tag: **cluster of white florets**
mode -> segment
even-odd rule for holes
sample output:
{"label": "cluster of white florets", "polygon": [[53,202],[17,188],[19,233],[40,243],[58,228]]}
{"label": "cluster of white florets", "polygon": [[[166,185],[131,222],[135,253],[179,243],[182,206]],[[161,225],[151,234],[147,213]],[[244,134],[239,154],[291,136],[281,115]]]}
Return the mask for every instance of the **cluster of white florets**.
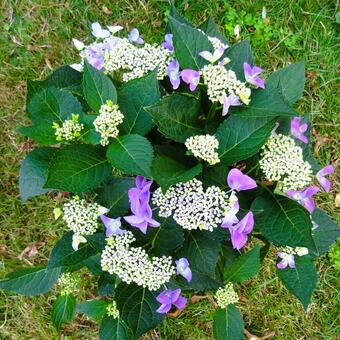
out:
{"label": "cluster of white florets", "polygon": [[76,291],[79,284],[79,278],[73,274],[69,272],[66,272],[62,274],[58,280],[58,283],[57,283],[60,289],[60,293],[62,296],[71,294],[75,291]]}
{"label": "cluster of white florets", "polygon": [[303,152],[302,148],[295,144],[295,141],[291,137],[280,134],[270,137],[266,144],[262,148],[261,158],[259,162],[261,168],[268,180],[278,182],[278,188],[283,191],[290,190],[298,190],[308,185],[312,180],[312,170],[310,164],[303,159]]}
{"label": "cluster of white florets", "polygon": [[145,250],[140,247],[133,247],[129,245],[136,240],[130,230],[121,235],[115,235],[108,239],[107,240],[107,244],[101,255],[101,265],[103,270],[107,271],[111,274],[116,274],[120,279],[128,284],[134,282],[140,286],[146,287],[150,290],[156,290],[171,279],[171,276],[176,272],[171,257],[155,257],[150,260]]}
{"label": "cluster of white florets", "polygon": [[166,68],[170,61],[171,57],[171,53],[165,48],[160,45],[147,43],[142,46],[133,45],[128,39],[115,37],[107,39],[114,39],[114,47],[105,51],[104,58],[104,71],[107,73],[117,73],[121,75],[123,81],[126,82],[132,79],[138,78],[157,68],[157,75],[160,80],[166,76]]}
{"label": "cluster of white florets", "polygon": [[207,35],[203,30],[199,29],[196,29],[205,35],[213,46],[215,50],[219,49],[220,48],[226,49],[228,48],[228,44],[225,43],[220,40],[219,38]]}
{"label": "cluster of white florets", "polygon": [[66,223],[68,228],[73,231],[77,235],[91,235],[96,231],[97,227],[97,219],[100,214],[100,206],[96,203],[88,203],[83,199],[76,198],[64,204],[63,209],[63,219]]}
{"label": "cluster of white florets", "polygon": [[225,214],[230,208],[228,195],[219,188],[215,186],[209,186],[205,192],[201,181],[194,179],[184,183],[182,182],[170,187],[164,195],[159,187],[155,192],[152,198],[153,203],[159,208],[159,216],[164,217],[168,217],[172,215],[175,221],[185,229],[191,230],[194,229],[207,230],[211,231],[219,226],[223,221]]}
{"label": "cluster of white florets", "polygon": [[225,286],[218,289],[215,294],[215,298],[218,306],[223,309],[224,308],[225,308],[230,304],[234,304],[238,302],[239,298],[233,287],[233,284],[229,282]]}
{"label": "cluster of white florets", "polygon": [[116,301],[113,300],[112,303],[111,303],[106,307],[107,315],[113,317],[111,318],[115,319],[119,318],[119,311],[117,306]]}
{"label": "cluster of white florets", "polygon": [[75,114],[72,114],[72,119],[66,120],[63,122],[61,126],[58,123],[54,122],[52,127],[56,130],[55,133],[57,141],[62,141],[64,140],[69,141],[73,141],[77,140],[81,136],[81,132],[84,128],[84,124],[79,124],[79,115]]}
{"label": "cluster of white florets", "polygon": [[289,254],[301,256],[308,255],[309,251],[308,248],[304,247],[297,247],[293,248],[289,246],[287,246],[283,248],[282,247],[281,251],[287,254]]}
{"label": "cluster of white florets", "polygon": [[111,136],[114,138],[118,136],[119,132],[117,126],[123,122],[124,116],[119,109],[119,105],[114,105],[111,100],[107,100],[105,104],[101,105],[99,112],[99,114],[96,118],[93,123],[96,131],[101,134],[101,139],[100,143],[104,146],[108,144],[108,140]]}
{"label": "cluster of white florets", "polygon": [[218,153],[214,150],[219,148],[219,142],[214,136],[208,135],[203,135],[193,136],[186,139],[185,145],[189,151],[191,151],[194,156],[201,159],[206,161],[211,165],[221,162],[218,156]]}
{"label": "cluster of white florets", "polygon": [[250,88],[246,87],[246,84],[238,80],[234,71],[228,70],[223,66],[218,64],[209,64],[205,65],[201,71],[203,78],[204,83],[207,87],[207,92],[209,99],[213,102],[221,102],[224,96],[232,94],[239,96],[242,101],[246,104],[248,104],[250,100],[249,99],[251,92]]}

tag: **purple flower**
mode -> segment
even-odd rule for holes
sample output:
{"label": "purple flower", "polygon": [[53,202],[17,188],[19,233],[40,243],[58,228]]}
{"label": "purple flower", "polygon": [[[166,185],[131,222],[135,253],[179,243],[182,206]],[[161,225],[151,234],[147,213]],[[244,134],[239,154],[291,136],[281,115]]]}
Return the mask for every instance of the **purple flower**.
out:
{"label": "purple flower", "polygon": [[106,230],[106,237],[110,237],[114,234],[119,235],[121,235],[125,233],[125,230],[120,229],[121,225],[121,218],[119,217],[115,219],[107,217],[108,216],[102,215],[100,217],[102,221],[105,226]]}
{"label": "purple flower", "polygon": [[189,84],[190,91],[195,91],[200,79],[200,72],[195,70],[189,69],[184,69],[181,73],[182,80],[186,83]]}
{"label": "purple flower", "polygon": [[246,81],[255,86],[264,89],[265,87],[265,85],[264,80],[257,76],[263,71],[260,67],[255,66],[252,68],[249,64],[245,62],[243,65],[245,78],[246,78]]}
{"label": "purple flower", "polygon": [[128,39],[132,42],[136,43],[137,44],[143,44],[144,42],[140,35],[139,30],[137,28],[133,28],[130,32],[128,36]]}
{"label": "purple flower", "polygon": [[173,35],[171,34],[165,34],[165,42],[161,43],[161,47],[162,46],[168,50],[168,51],[172,52],[174,51],[173,42]]}
{"label": "purple flower", "polygon": [[238,96],[233,94],[231,94],[228,96],[224,95],[221,101],[222,105],[223,103],[223,107],[222,116],[228,115],[227,114],[229,110],[230,106],[239,106],[243,104],[240,101]]}
{"label": "purple flower", "polygon": [[172,59],[166,69],[166,72],[169,77],[171,83],[174,90],[178,88],[180,84],[180,73],[179,69],[180,67],[178,62],[176,59]]}
{"label": "purple flower", "polygon": [[243,174],[240,170],[239,170],[235,168],[231,170],[230,169],[227,179],[228,186],[232,189],[238,191],[240,191],[252,189],[257,187],[256,183],[253,179],[248,176]]}
{"label": "purple flower", "polygon": [[92,35],[97,38],[101,38],[102,39],[107,38],[111,35],[110,31],[106,30],[107,29],[102,29],[101,25],[97,22],[96,22],[91,25],[92,30]]}
{"label": "purple flower", "polygon": [[316,186],[310,186],[300,191],[292,190],[290,190],[286,191],[287,196],[292,199],[297,201],[308,210],[309,214],[313,212],[315,208],[315,204],[313,199],[312,196],[316,194],[319,190],[320,189]]}
{"label": "purple flower", "polygon": [[334,172],[334,169],[332,165],[328,165],[326,166],[317,172],[316,177],[319,182],[324,190],[324,191],[329,192],[331,188],[331,181],[330,181],[324,177],[331,174]]}
{"label": "purple flower", "polygon": [[295,268],[295,263],[294,256],[293,254],[289,254],[282,252],[278,252],[277,254],[282,260],[278,263],[277,264],[277,268],[279,269],[283,269],[287,267],[288,266],[291,268]]}
{"label": "purple flower", "polygon": [[104,57],[106,44],[97,44],[87,49],[87,54],[86,58],[90,64],[90,65],[99,70],[101,70],[103,68],[104,62]]}
{"label": "purple flower", "polygon": [[200,56],[211,63],[214,63],[221,58],[223,54],[225,49],[222,47],[221,47],[217,49],[212,53],[208,51],[203,51],[198,53]]}
{"label": "purple flower", "polygon": [[237,196],[236,196],[235,192],[232,192],[230,196],[229,201],[231,205],[231,207],[226,213],[224,217],[224,219],[221,226],[223,228],[228,228],[238,223],[239,221],[236,215],[239,211],[239,205]]}
{"label": "purple flower", "polygon": [[177,275],[181,275],[189,282],[191,282],[192,278],[192,272],[190,268],[189,267],[189,261],[185,258],[180,258],[179,260],[175,261],[176,265],[176,267]]}
{"label": "purple flower", "polygon": [[177,307],[178,309],[183,310],[187,303],[187,298],[180,296],[181,292],[181,288],[180,290],[179,288],[174,290],[167,289],[160,293],[156,298],[156,299],[161,305],[157,310],[156,312],[164,314],[169,312],[172,306],[173,305]]}
{"label": "purple flower", "polygon": [[290,130],[291,134],[296,138],[303,142],[303,143],[308,144],[308,139],[304,134],[306,131],[308,127],[307,123],[301,124],[301,117],[294,117],[291,121]]}
{"label": "purple flower", "polygon": [[136,186],[137,187],[130,188],[128,191],[129,200],[131,205],[131,210],[134,211],[136,210],[136,205],[138,204],[142,204],[145,202],[149,202],[150,198],[150,188],[153,182],[153,180],[148,181],[145,177],[141,176],[136,176],[135,182]]}
{"label": "purple flower", "polygon": [[247,242],[248,238],[248,234],[250,234],[253,229],[254,223],[254,217],[252,212],[250,210],[244,217],[244,218],[239,221],[236,225],[230,226],[228,228],[230,233],[231,239],[232,244],[234,249],[240,250]]}

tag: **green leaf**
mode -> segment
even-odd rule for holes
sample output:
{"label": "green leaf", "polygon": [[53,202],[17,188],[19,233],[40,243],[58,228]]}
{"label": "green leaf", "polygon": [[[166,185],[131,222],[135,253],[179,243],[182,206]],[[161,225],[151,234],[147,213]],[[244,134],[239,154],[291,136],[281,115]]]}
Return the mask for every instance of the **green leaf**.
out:
{"label": "green leaf", "polygon": [[238,161],[246,159],[256,154],[268,139],[275,124],[275,119],[271,117],[255,118],[257,117],[244,117],[232,115],[221,124],[217,130],[215,135],[219,142],[219,148],[218,153],[222,164],[231,165]]}
{"label": "green leaf", "polygon": [[100,277],[98,281],[98,291],[99,295],[105,296],[109,296],[113,295],[116,287],[120,281],[120,280],[117,276],[109,274],[108,272],[104,272]]}
{"label": "green leaf", "polygon": [[107,157],[112,166],[122,171],[127,174],[132,175],[139,175],[151,178],[151,166],[153,158],[153,149],[151,143],[144,137],[135,134],[131,134],[116,138],[110,145],[107,151]]}
{"label": "green leaf", "polygon": [[191,27],[194,27],[194,25],[184,17],[182,17],[178,11],[173,3],[172,4],[170,10],[170,15],[177,20],[177,21],[182,23],[183,24],[187,25]]}
{"label": "green leaf", "polygon": [[56,140],[55,129],[49,124],[38,124],[40,125],[35,125],[24,127],[18,128],[17,131],[23,135],[30,138],[35,141],[41,144],[46,145],[53,145],[58,143]]}
{"label": "green leaf", "polygon": [[212,167],[208,167],[204,168],[201,176],[203,180],[204,185],[208,186],[212,186],[213,185],[218,186],[222,189],[226,189],[228,188],[226,184],[227,175],[229,171],[228,167],[224,165],[216,165]]}
{"label": "green leaf", "polygon": [[27,110],[30,118],[34,125],[48,124],[52,126],[53,122],[60,123],[67,119],[71,118],[72,114],[82,115],[82,107],[77,98],[68,92],[59,89],[55,87],[42,88],[43,89],[32,96],[28,103]]}
{"label": "green leaf", "polygon": [[329,249],[336,239],[340,237],[340,228],[331,218],[327,213],[317,207],[312,214],[312,219],[316,224],[312,232],[313,237],[316,245],[317,251],[318,256],[325,254]]}
{"label": "green leaf", "polygon": [[57,329],[61,329],[59,328],[65,323],[72,321],[74,317],[76,308],[76,301],[75,297],[71,294],[68,295],[60,296],[59,296],[53,304],[51,314],[52,319],[53,323]]}
{"label": "green leaf", "polygon": [[169,282],[169,288],[174,289],[181,288],[182,291],[198,291],[213,290],[217,290],[221,286],[221,282],[217,281],[217,279],[212,277],[212,275],[202,273],[192,270],[192,280],[189,282],[181,276],[177,276]]}
{"label": "green leaf", "polygon": [[158,128],[158,129],[164,136],[177,142],[184,143],[186,139],[194,135],[201,134],[203,130],[201,129],[199,119],[199,102],[196,98],[192,96],[175,93],[169,96],[163,97],[159,103],[153,106],[148,107],[147,111],[151,113],[154,121]]}
{"label": "green leaf", "polygon": [[112,177],[109,181],[105,183],[98,193],[97,201],[100,205],[110,209],[109,215],[114,217],[118,216],[122,216],[128,212],[130,205],[128,195],[128,190],[135,186],[135,179],[130,177]]}
{"label": "green leaf", "polygon": [[85,98],[87,102],[93,111],[98,112],[102,104],[105,104],[107,100],[111,100],[114,104],[117,103],[117,93],[114,85],[110,79],[102,72],[96,69],[89,64],[85,58],[84,64],[83,85],[83,90]]}
{"label": "green leaf", "polygon": [[135,79],[128,82],[118,89],[118,103],[121,111],[124,115],[123,123],[119,127],[119,131],[123,134],[135,134],[146,135],[154,126],[151,115],[144,108],[152,105],[159,101],[160,97],[159,85],[157,77],[157,72],[154,71],[141,78]]}
{"label": "green leaf", "polygon": [[121,283],[117,288],[115,294],[115,298],[120,312],[120,316],[128,325],[132,330],[134,335],[138,337],[155,327],[164,320],[165,316],[156,312],[159,306],[156,297],[160,292],[150,291],[145,288],[132,284],[126,285],[128,284]]}
{"label": "green leaf", "polygon": [[59,149],[50,165],[48,172],[48,178],[45,187],[49,187],[74,193],[88,192],[99,186],[111,173],[111,168],[107,161],[103,148],[89,145],[78,145],[74,144],[65,146]]}
{"label": "green leaf", "polygon": [[257,243],[253,249],[243,254],[236,259],[231,265],[232,266],[227,267],[224,273],[224,280],[232,282],[241,282],[251,277],[255,276],[258,272],[260,268],[260,247]]}
{"label": "green leaf", "polygon": [[107,307],[109,304],[109,302],[104,300],[90,300],[83,302],[76,305],[76,308],[77,312],[80,312],[91,318],[93,318],[97,319],[101,318],[105,315],[107,311]]}
{"label": "green leaf", "polygon": [[210,14],[209,17],[201,24],[199,28],[205,32],[208,36],[217,38],[225,44],[227,44],[227,41],[225,37],[220,33],[216,24],[213,18]]}
{"label": "green leaf", "polygon": [[101,323],[99,333],[99,339],[102,340],[131,340],[135,339],[135,338],[132,331],[127,325],[121,318],[115,319],[111,317],[105,316],[107,317],[104,317]]}
{"label": "green leaf", "polygon": [[0,289],[4,289],[23,295],[37,295],[42,294],[50,290],[58,279],[62,268],[53,268],[51,269],[43,267],[36,267],[34,268],[28,268],[17,271],[10,274],[5,279],[0,281]]}
{"label": "green leaf", "polygon": [[244,339],[244,324],[243,320],[242,315],[236,307],[232,303],[223,309],[219,308],[215,311],[213,319],[213,335],[216,340],[239,340]]}
{"label": "green leaf", "polygon": [[83,264],[87,267],[92,274],[96,276],[100,276],[103,272],[102,268],[101,267],[101,254],[99,253],[96,254],[91,256],[87,258],[84,259],[82,263]]}
{"label": "green leaf", "polygon": [[277,88],[279,88],[284,97],[288,103],[292,104],[302,97],[305,83],[305,67],[304,60],[296,63],[289,65],[271,74],[266,81],[266,86]]}
{"label": "green leaf", "polygon": [[213,52],[213,47],[208,38],[205,34],[196,29],[181,22],[169,15],[168,17],[168,21],[171,32],[173,35],[173,41],[175,54],[182,69],[186,69],[187,68],[192,69],[199,70],[208,63],[205,59],[201,57],[198,53],[202,51],[208,51]]}
{"label": "green leaf", "polygon": [[288,266],[284,269],[277,269],[277,273],[278,277],[282,280],[287,289],[299,299],[303,305],[306,310],[309,304],[313,292],[316,286],[317,280],[317,272],[314,264],[312,260],[309,256],[295,256],[295,268],[289,268]]}
{"label": "green leaf", "polygon": [[20,193],[20,197],[23,202],[30,198],[50,191],[50,189],[44,189],[44,186],[47,179],[49,165],[55,154],[57,150],[53,148],[44,147],[38,148],[30,152],[25,158],[21,165],[20,172],[19,185]]}
{"label": "green leaf", "polygon": [[254,200],[251,209],[255,214],[255,223],[265,238],[277,245],[295,247],[300,246],[304,246],[313,251],[317,249],[311,233],[312,226],[310,216],[307,210],[298,203],[290,199],[283,196],[276,195],[270,192],[265,192]]}
{"label": "green leaf", "polygon": [[198,164],[191,168],[188,168],[175,160],[169,157],[159,155],[155,157],[152,166],[152,173],[153,177],[156,181],[161,187],[164,192],[171,186],[180,182],[186,182],[192,179],[201,173],[202,169],[202,165]]}

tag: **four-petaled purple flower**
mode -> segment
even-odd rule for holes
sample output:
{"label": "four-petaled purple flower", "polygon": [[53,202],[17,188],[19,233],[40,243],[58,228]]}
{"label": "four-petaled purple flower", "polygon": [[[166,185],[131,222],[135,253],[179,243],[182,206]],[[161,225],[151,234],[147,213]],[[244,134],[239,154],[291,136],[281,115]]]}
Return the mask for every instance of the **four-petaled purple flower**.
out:
{"label": "four-petaled purple flower", "polygon": [[176,59],[172,59],[166,69],[166,72],[169,77],[171,83],[174,90],[175,90],[179,87],[180,83],[180,73],[179,69],[180,67],[178,62]]}
{"label": "four-petaled purple flower", "polygon": [[240,250],[247,242],[248,238],[248,233],[249,235],[252,231],[254,226],[254,218],[253,214],[250,210],[236,225],[232,225],[227,227],[229,230],[231,238],[231,241],[234,249]]}
{"label": "four-petaled purple flower", "polygon": [[263,79],[259,77],[258,77],[260,73],[262,73],[263,70],[259,67],[256,66],[252,67],[247,63],[245,62],[243,65],[244,70],[244,74],[247,82],[257,87],[259,87],[263,89],[265,88],[265,84]]}
{"label": "four-petaled purple flower", "polygon": [[172,305],[176,306],[178,309],[183,310],[187,303],[187,298],[181,296],[181,289],[179,288],[174,290],[168,289],[167,289],[160,293],[156,298],[156,299],[161,305],[157,310],[156,312],[163,314],[165,314],[169,312],[172,307]]}
{"label": "four-petaled purple flower", "polygon": [[291,121],[290,127],[290,131],[293,136],[301,141],[306,144],[308,144],[308,138],[303,134],[307,131],[308,125],[305,123],[301,124],[301,117],[294,117]]}
{"label": "four-petaled purple flower", "polygon": [[136,187],[130,188],[128,191],[129,200],[131,205],[131,210],[134,211],[137,209],[137,204],[142,204],[145,202],[149,202],[150,198],[150,188],[153,182],[153,180],[148,181],[145,177],[141,176],[136,176],[135,181]]}
{"label": "four-petaled purple flower", "polygon": [[230,106],[239,106],[243,104],[240,101],[238,96],[233,94],[231,94],[228,96],[225,94],[221,100],[221,104],[223,104],[223,107],[222,116],[228,115],[227,114],[229,110]]}
{"label": "four-petaled purple flower", "polygon": [[129,41],[133,42],[137,44],[143,44],[144,42],[140,35],[139,30],[137,28],[133,28],[130,32],[128,36]]}
{"label": "four-petaled purple flower", "polygon": [[189,84],[190,91],[195,91],[200,79],[200,72],[195,70],[189,69],[184,69],[181,73],[182,80],[186,83]]}
{"label": "four-petaled purple flower", "polygon": [[110,31],[105,29],[102,29],[101,25],[97,22],[96,22],[91,25],[92,30],[92,34],[94,37],[102,39],[107,38],[111,35]]}
{"label": "four-petaled purple flower", "polygon": [[179,260],[175,261],[176,265],[176,269],[177,275],[181,275],[189,282],[191,282],[192,278],[192,272],[189,266],[189,261],[185,258],[180,258]]}
{"label": "four-petaled purple flower", "polygon": [[173,42],[173,35],[169,33],[167,35],[166,33],[164,38],[165,40],[162,44],[161,42],[161,46],[162,46],[168,50],[169,52],[173,52],[174,51]]}
{"label": "four-petaled purple flower", "polygon": [[90,65],[99,70],[101,70],[103,68],[104,62],[104,56],[106,48],[106,44],[97,44],[97,45],[90,47],[87,49],[87,53],[86,58]]}
{"label": "four-petaled purple flower", "polygon": [[318,181],[324,190],[324,191],[329,192],[331,188],[331,181],[325,178],[325,176],[332,174],[334,171],[334,169],[332,165],[328,165],[326,166],[317,172],[316,177]]}
{"label": "four-petaled purple flower", "polygon": [[248,176],[243,174],[243,173],[239,170],[235,168],[231,170],[230,171],[227,178],[227,180],[228,186],[232,189],[238,191],[249,190],[257,187],[256,183],[253,179]]}
{"label": "four-petaled purple flower", "polygon": [[106,237],[110,237],[115,234],[117,235],[121,235],[125,233],[125,230],[121,229],[120,230],[121,224],[121,219],[120,217],[113,219],[115,218],[110,218],[104,215],[101,215],[100,217],[106,229]]}
{"label": "four-petaled purple flower", "polygon": [[288,254],[284,252],[278,252],[277,254],[282,260],[276,264],[278,269],[283,269],[287,267],[288,266],[291,268],[295,268],[295,264],[294,255],[292,254]]}
{"label": "four-petaled purple flower", "polygon": [[231,206],[229,210],[226,213],[224,217],[224,219],[221,226],[223,228],[228,228],[238,223],[239,221],[236,215],[239,211],[239,204],[238,199],[235,193],[236,192],[232,192],[229,199],[230,205]]}
{"label": "four-petaled purple flower", "polygon": [[305,207],[309,213],[313,212],[315,208],[315,203],[312,197],[314,195],[320,190],[317,186],[310,186],[300,191],[292,190],[290,190],[286,191],[287,196],[292,199],[298,201],[301,205]]}

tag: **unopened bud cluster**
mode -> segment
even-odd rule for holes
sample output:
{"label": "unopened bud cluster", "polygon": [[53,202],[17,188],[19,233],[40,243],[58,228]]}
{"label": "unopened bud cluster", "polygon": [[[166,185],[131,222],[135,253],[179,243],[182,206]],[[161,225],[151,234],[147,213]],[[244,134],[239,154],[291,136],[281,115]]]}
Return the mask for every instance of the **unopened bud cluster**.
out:
{"label": "unopened bud cluster", "polygon": [[73,141],[77,140],[81,136],[81,132],[84,128],[84,124],[79,124],[79,115],[73,114],[72,115],[72,119],[66,120],[63,122],[61,126],[58,123],[54,122],[52,127],[56,130],[55,133],[57,141],[62,141],[64,140],[69,141]]}
{"label": "unopened bud cluster", "polygon": [[213,231],[213,229],[218,227],[223,221],[225,214],[230,208],[228,195],[219,188],[215,186],[209,186],[205,192],[201,181],[194,179],[184,183],[182,182],[170,187],[164,195],[159,187],[153,195],[152,200],[155,205],[159,208],[159,216],[164,217],[168,217],[172,215],[174,220],[185,229],[191,230],[196,229]]}
{"label": "unopened bud cluster", "polygon": [[171,257],[154,257],[150,260],[145,250],[140,247],[133,247],[129,245],[136,240],[130,230],[121,235],[115,235],[108,239],[107,240],[107,244],[101,255],[101,265],[103,270],[107,271],[111,274],[115,274],[124,282],[128,284],[133,282],[140,286],[147,287],[148,289],[153,291],[158,289],[167,282],[170,281],[171,277],[175,272],[175,267],[173,266]]}
{"label": "unopened bud cluster", "polygon": [[111,318],[115,319],[119,318],[119,310],[118,310],[116,302],[113,299],[112,303],[109,304],[106,309],[107,313],[107,315],[113,317]]}
{"label": "unopened bud cluster", "polygon": [[218,306],[223,309],[227,307],[230,304],[234,304],[238,302],[239,298],[233,287],[233,284],[229,282],[225,286],[218,289],[215,294],[215,298]]}
{"label": "unopened bud cluster", "polygon": [[205,35],[213,46],[214,50],[216,50],[220,48],[226,49],[228,48],[228,44],[225,43],[220,40],[219,38],[207,35],[203,30],[199,29],[196,29]]}
{"label": "unopened bud cluster", "polygon": [[219,148],[219,141],[214,136],[208,135],[200,135],[191,137],[186,139],[185,144],[188,150],[192,152],[195,157],[206,161],[211,165],[213,165],[220,162],[218,155],[218,153],[214,150]]}
{"label": "unopened bud cluster", "polygon": [[278,182],[278,188],[283,191],[292,190],[297,190],[303,188],[312,182],[312,170],[310,164],[303,159],[303,152],[302,148],[295,144],[295,141],[291,137],[280,134],[275,136],[271,136],[267,142],[262,148],[261,158],[259,162],[261,169],[268,180]]}
{"label": "unopened bud cluster", "polygon": [[60,288],[60,293],[62,296],[71,294],[75,291],[76,291],[79,284],[79,279],[73,274],[69,272],[66,272],[62,274],[58,280],[58,283],[57,283]]}
{"label": "unopened bud cluster", "polygon": [[287,254],[289,254],[301,256],[308,255],[309,251],[308,248],[304,247],[297,247],[293,248],[289,246],[287,246],[283,248],[282,247],[281,251]]}

